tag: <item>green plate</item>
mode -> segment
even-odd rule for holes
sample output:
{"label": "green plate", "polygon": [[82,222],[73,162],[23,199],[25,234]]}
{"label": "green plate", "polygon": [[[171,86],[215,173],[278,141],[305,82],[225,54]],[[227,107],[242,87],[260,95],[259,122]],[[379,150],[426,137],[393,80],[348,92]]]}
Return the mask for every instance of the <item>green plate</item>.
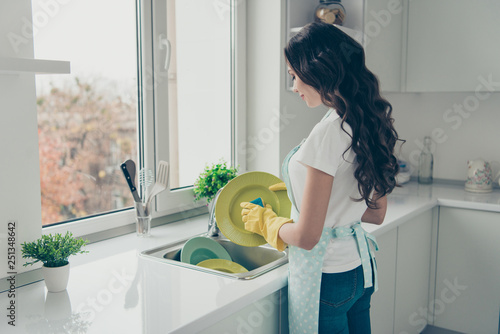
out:
{"label": "green plate", "polygon": [[181,250],[181,262],[187,263],[191,264],[196,265],[201,262],[210,259],[223,259],[231,261],[232,259],[228,252],[227,252],[225,248],[215,241],[209,238],[205,237],[195,237],[190,239],[186,242]]}
{"label": "green plate", "polygon": [[242,266],[237,263],[230,261],[222,259],[211,259],[200,262],[196,265],[199,266],[204,267],[206,268],[215,270],[228,273],[241,273],[248,272],[248,270]]}
{"label": "green plate", "polygon": [[291,204],[286,191],[280,191],[274,192],[268,189],[269,186],[282,182],[282,180],[271,174],[264,172],[248,172],[237,177],[232,180],[222,189],[217,200],[215,210],[215,216],[217,225],[223,234],[230,240],[239,245],[252,247],[261,245],[266,243],[265,239],[261,236],[255,233],[245,230],[241,215],[240,202],[249,202],[259,197],[263,200],[264,204],[270,204],[278,216],[289,218],[291,210]]}

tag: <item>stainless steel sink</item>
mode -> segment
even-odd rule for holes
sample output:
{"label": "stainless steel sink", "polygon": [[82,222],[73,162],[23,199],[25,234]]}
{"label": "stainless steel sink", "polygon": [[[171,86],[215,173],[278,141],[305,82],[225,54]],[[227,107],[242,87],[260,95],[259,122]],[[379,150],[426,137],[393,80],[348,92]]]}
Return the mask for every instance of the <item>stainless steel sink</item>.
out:
{"label": "stainless steel sink", "polygon": [[[181,262],[180,257],[181,250],[187,239],[148,250],[140,253],[141,256],[151,258],[166,264],[179,266],[208,273],[215,275],[245,280],[252,279],[278,267],[288,262],[288,250],[281,252],[267,245],[255,247],[247,247],[238,245],[225,238],[220,237],[209,237],[216,241],[228,251],[233,261],[241,265],[246,268],[249,272],[235,274],[219,271]],[[198,236],[207,236],[205,233]]]}

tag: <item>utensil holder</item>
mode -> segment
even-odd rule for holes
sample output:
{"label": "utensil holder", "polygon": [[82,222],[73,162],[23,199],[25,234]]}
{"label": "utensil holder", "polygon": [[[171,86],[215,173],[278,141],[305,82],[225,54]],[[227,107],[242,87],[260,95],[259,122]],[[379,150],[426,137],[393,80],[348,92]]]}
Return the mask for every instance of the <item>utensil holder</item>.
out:
{"label": "utensil holder", "polygon": [[149,237],[151,228],[151,202],[145,203],[139,202],[135,202],[136,222],[136,232],[137,236],[142,237]]}

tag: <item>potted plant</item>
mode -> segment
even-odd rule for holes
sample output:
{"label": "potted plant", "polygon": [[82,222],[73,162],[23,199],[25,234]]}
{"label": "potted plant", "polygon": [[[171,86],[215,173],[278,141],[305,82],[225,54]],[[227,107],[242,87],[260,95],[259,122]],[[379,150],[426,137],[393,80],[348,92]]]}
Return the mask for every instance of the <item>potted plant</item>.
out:
{"label": "potted plant", "polygon": [[199,176],[194,185],[195,201],[199,200],[206,197],[207,203],[210,203],[220,189],[226,185],[229,181],[237,176],[237,167],[227,167],[227,163],[224,161],[219,162],[221,163],[214,164],[210,167],[207,165],[204,170]]}
{"label": "potted plant", "polygon": [[32,265],[38,262],[43,262],[42,272],[47,288],[49,292],[59,292],[66,289],[69,277],[69,256],[81,253],[88,253],[81,248],[88,243],[88,240],[74,238],[71,232],[67,232],[64,236],[58,233],[53,236],[52,234],[47,235],[43,235],[38,239],[32,242],[27,243],[25,242],[21,244],[22,248],[21,250],[23,258],[31,258],[35,261],[25,263],[23,266]]}

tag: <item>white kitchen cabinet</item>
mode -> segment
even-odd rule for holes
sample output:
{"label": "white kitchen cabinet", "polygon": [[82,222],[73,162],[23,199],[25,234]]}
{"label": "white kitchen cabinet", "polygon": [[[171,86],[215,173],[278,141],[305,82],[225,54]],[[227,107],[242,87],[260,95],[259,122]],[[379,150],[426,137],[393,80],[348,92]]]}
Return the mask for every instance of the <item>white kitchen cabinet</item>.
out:
{"label": "white kitchen cabinet", "polygon": [[490,334],[499,332],[500,295],[500,243],[498,239],[500,235],[500,213],[441,207],[440,211],[437,259],[437,270],[435,298],[432,303],[436,326],[465,333],[478,334]]}
{"label": "white kitchen cabinet", "polygon": [[500,1],[482,0],[473,1],[463,0],[420,0],[409,2],[407,63],[407,92],[440,92],[463,91],[477,92],[478,91],[500,90],[500,85],[496,84],[500,77],[500,67],[498,63],[500,52],[500,21],[498,17],[500,10]]}
{"label": "white kitchen cabinet", "polygon": [[405,27],[406,19],[406,2],[402,1],[388,0],[370,0],[365,3],[364,33],[365,37],[364,43],[366,58],[366,66],[378,77],[382,91],[393,92],[398,92],[402,90],[404,82],[405,66],[404,49],[403,44],[406,38],[406,31]]}
{"label": "white kitchen cabinet", "polygon": [[393,333],[394,315],[394,309],[396,277],[397,232],[397,229],[393,229],[376,238],[379,246],[379,250],[376,254],[378,273],[379,288],[377,292],[372,295],[370,315],[371,317],[372,334],[389,334]]}
{"label": "white kitchen cabinet", "polygon": [[376,254],[379,280],[379,290],[372,296],[371,311],[372,333],[377,334],[403,333],[410,334],[418,334],[427,325],[427,317],[422,318],[418,311],[428,306],[428,297],[430,273],[433,215],[433,210],[428,210],[405,222],[396,229],[391,230],[378,237],[379,250]]}
{"label": "white kitchen cabinet", "polygon": [[432,210],[428,210],[398,227],[397,240],[396,288],[395,297],[395,310],[394,333],[418,334],[424,329],[427,323],[427,316],[420,313],[422,309],[427,309],[428,305],[428,296],[430,275],[431,253],[432,229],[433,219]]}
{"label": "white kitchen cabinet", "polygon": [[280,333],[280,314],[281,304],[280,291],[276,291],[276,292],[266,297],[254,302],[217,323],[198,333],[207,334],[221,334],[244,333]]}

